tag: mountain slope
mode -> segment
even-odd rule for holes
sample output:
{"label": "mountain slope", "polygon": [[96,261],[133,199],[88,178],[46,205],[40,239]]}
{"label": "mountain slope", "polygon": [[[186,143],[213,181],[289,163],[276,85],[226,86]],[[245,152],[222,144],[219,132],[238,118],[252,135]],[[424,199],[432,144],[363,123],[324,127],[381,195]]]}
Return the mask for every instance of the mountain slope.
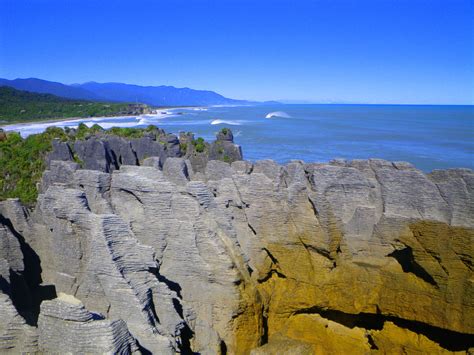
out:
{"label": "mountain slope", "polygon": [[152,105],[176,106],[181,105],[207,105],[230,104],[243,104],[247,101],[230,99],[212,91],[200,90],[196,90],[188,88],[176,88],[172,86],[142,86],[119,83],[103,83],[89,82],[82,84],[75,85],[73,87],[82,88],[93,93],[98,96],[107,98],[109,100],[118,101],[141,102]]}
{"label": "mountain slope", "polygon": [[27,79],[16,79],[12,80],[0,79],[0,86],[7,86],[12,87],[18,90],[23,90],[36,93],[45,93],[67,98],[74,99],[100,101],[131,102],[138,102],[158,106],[188,106],[225,105],[249,104],[249,101],[229,99],[213,91],[201,90],[196,90],[188,88],[178,88],[171,86],[142,86],[119,83],[102,83],[90,82],[82,84],[65,85],[61,83],[48,81],[34,78]]}
{"label": "mountain slope", "polygon": [[17,90],[11,87],[5,86],[0,86],[0,122],[24,122],[34,120],[57,118],[82,117],[105,116],[119,115],[138,114],[144,113],[149,108],[144,105],[139,105],[123,103],[112,103],[70,99],[49,94],[34,93],[26,91]]}
{"label": "mountain slope", "polygon": [[22,90],[37,93],[51,94],[65,98],[87,100],[100,100],[103,99],[83,88],[66,85],[58,82],[53,82],[35,78],[29,78],[27,79],[16,79],[12,80],[4,79],[0,79],[0,86],[7,86],[12,87],[18,90]]}

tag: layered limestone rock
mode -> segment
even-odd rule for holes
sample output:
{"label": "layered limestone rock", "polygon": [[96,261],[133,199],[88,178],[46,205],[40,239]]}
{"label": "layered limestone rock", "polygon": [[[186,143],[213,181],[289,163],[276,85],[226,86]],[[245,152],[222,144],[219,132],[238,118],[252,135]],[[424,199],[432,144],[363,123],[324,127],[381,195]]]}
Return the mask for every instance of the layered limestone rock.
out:
{"label": "layered limestone rock", "polygon": [[[31,310],[31,291],[23,278],[25,269],[19,236],[12,226],[10,221],[0,214],[0,313],[1,317],[0,328],[0,352],[5,353],[34,352],[37,348],[37,330],[34,326],[27,324],[27,319],[31,321],[30,315],[27,311]],[[17,308],[21,308],[25,311],[21,316]]]}
{"label": "layered limestone rock", "polygon": [[121,354],[138,353],[138,346],[128,331],[126,324],[123,320],[114,320],[116,321],[103,320],[100,316],[92,314],[86,310],[79,300],[72,296],[60,293],[57,299],[50,301],[44,301],[41,305],[41,311],[38,322],[39,338],[39,349],[44,352],[49,353],[58,353],[74,351],[76,353],[98,353]]}
{"label": "layered limestone rock", "polygon": [[[84,341],[84,352],[121,351],[181,352],[254,354],[355,353],[387,352],[402,353],[465,353],[474,347],[474,286],[473,282],[474,196],[474,172],[464,169],[437,171],[426,175],[407,163],[378,160],[335,161],[324,164],[306,164],[298,160],[281,166],[272,161],[226,163],[212,160],[203,166],[188,159],[156,155],[140,166],[123,164],[112,172],[80,169],[76,163],[51,161],[49,170],[45,173],[37,206],[30,216],[24,213],[17,201],[0,202],[0,212],[41,260],[41,285],[54,285],[56,291],[75,296],[81,304],[72,306],[59,299],[49,301],[43,295],[38,325],[27,326],[39,332],[39,347],[52,351],[61,345],[53,330],[68,322],[70,315],[83,317],[74,328],[80,343],[89,331],[105,339],[103,343]],[[3,247],[6,269],[20,270],[21,250]],[[64,337],[69,328],[63,326],[59,334]],[[11,301],[11,293],[3,292],[4,298]],[[70,342],[62,351],[77,345]]]}
{"label": "layered limestone rock", "polygon": [[50,170],[54,171],[53,161],[77,162],[83,169],[95,170],[103,172],[111,172],[118,169],[123,165],[139,165],[146,166],[152,164],[150,158],[157,159],[160,168],[168,158],[174,158],[185,157],[193,167],[194,171],[203,171],[210,160],[222,160],[230,163],[242,159],[242,152],[240,146],[234,144],[232,133],[230,129],[224,129],[216,134],[216,141],[209,143],[202,141],[199,149],[193,134],[181,134],[179,140],[176,135],[170,134],[151,125],[141,138],[128,139],[100,131],[88,134],[84,139],[77,139],[73,141],[62,142],[57,139],[52,141],[52,150],[45,159]]}

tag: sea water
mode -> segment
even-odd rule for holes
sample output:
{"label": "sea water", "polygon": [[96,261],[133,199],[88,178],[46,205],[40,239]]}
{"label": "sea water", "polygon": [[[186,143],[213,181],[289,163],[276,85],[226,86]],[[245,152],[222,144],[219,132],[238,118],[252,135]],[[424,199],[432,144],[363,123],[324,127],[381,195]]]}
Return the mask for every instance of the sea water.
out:
{"label": "sea water", "polygon": [[38,123],[4,126],[3,129],[18,130],[23,136],[43,131],[48,125],[76,127],[81,121],[90,126],[96,123],[105,128],[116,126],[123,127],[145,127],[151,123],[172,133],[191,132],[210,141],[220,129],[227,127],[232,129],[235,142],[241,145],[246,160],[272,159],[281,163],[296,159],[308,162],[325,162],[335,158],[354,159],[380,158],[393,161],[408,161],[426,172],[435,169],[464,167],[474,169],[474,106],[371,105],[276,105],[268,106],[251,106],[192,108],[182,108],[160,111],[155,115],[147,115],[135,117],[103,118],[72,120],[50,123]]}

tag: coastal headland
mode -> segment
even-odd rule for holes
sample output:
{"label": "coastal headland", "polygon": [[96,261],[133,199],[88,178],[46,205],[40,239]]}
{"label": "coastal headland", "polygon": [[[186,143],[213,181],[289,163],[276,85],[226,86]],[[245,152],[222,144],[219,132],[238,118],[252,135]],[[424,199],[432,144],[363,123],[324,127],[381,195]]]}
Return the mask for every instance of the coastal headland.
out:
{"label": "coastal headland", "polygon": [[474,193],[474,171],[467,169],[436,170],[427,175],[406,162],[391,162],[379,159],[309,163],[294,161],[281,165],[269,160],[246,162],[229,129],[220,130],[214,142],[207,142],[185,133],[178,137],[157,128],[108,132],[82,127],[52,138],[36,188],[37,196],[29,207],[12,197],[0,202],[0,315],[0,352],[177,353],[228,354],[335,353],[469,353],[474,349],[474,287],[473,283]]}

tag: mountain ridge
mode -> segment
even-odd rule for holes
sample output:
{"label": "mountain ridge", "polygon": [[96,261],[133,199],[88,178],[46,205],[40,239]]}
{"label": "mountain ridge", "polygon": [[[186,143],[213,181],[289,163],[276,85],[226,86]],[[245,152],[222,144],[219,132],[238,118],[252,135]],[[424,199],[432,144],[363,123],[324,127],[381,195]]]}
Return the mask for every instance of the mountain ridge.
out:
{"label": "mountain ridge", "polygon": [[114,116],[125,115],[138,115],[152,112],[148,105],[119,102],[111,102],[66,98],[47,93],[40,93],[20,90],[7,86],[0,86],[0,123],[26,122],[37,120],[80,117]]}
{"label": "mountain ridge", "polygon": [[19,78],[11,80],[0,78],[0,86],[9,86],[19,90],[41,93],[46,93],[67,98],[98,101],[139,102],[155,106],[206,105],[227,105],[225,104],[237,105],[254,104],[255,102],[244,100],[237,100],[225,97],[211,90],[200,90],[192,89],[187,87],[181,88],[163,85],[157,86],[142,86],[134,84],[119,83],[115,82],[104,83],[100,83],[93,81],[80,84],[79,83],[68,85],[62,83],[35,78]]}
{"label": "mountain ridge", "polygon": [[99,101],[104,99],[82,88],[74,87],[58,82],[44,80],[36,78],[24,78],[26,79],[19,78],[11,80],[0,78],[0,86],[8,86],[20,90],[44,94],[50,94],[65,98],[74,99]]}

